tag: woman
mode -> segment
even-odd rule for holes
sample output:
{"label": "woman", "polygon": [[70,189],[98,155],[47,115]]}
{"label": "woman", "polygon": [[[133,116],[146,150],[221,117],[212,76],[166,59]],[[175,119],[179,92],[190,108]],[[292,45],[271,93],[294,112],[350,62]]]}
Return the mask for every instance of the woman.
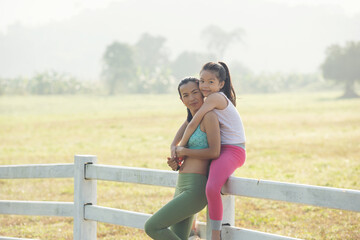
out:
{"label": "woman", "polygon": [[[188,239],[192,224],[194,215],[205,207],[207,203],[205,191],[209,164],[209,161],[218,157],[220,153],[221,142],[219,124],[216,114],[212,112],[208,112],[204,117],[198,127],[192,135],[189,140],[187,148],[182,148],[182,154],[186,156],[179,170],[179,175],[174,197],[171,201],[164,206],[151,217],[148,220],[145,224],[145,231],[151,238],[159,240],[183,240]],[[194,78],[186,78],[179,83],[178,90],[180,98],[188,110],[188,118],[180,128],[175,137],[171,148],[175,149],[182,136],[183,132],[191,118],[203,104],[203,97],[199,89],[198,79]],[[177,165],[174,161],[174,156],[167,162],[173,169]]]}

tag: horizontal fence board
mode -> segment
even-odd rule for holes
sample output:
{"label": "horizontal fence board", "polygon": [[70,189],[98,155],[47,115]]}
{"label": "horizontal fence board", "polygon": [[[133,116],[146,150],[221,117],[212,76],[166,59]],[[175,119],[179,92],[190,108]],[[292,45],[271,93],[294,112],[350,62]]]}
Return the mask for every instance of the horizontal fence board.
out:
{"label": "horizontal fence board", "polygon": [[[149,214],[141,213],[130,211],[118,209],[104,207],[93,205],[85,205],[85,218],[88,220],[98,221],[101,222],[130,227],[141,229],[144,230],[145,221],[152,216]],[[245,229],[224,226],[222,231],[222,235],[223,239],[235,239],[258,240],[298,240],[295,238],[288,237]],[[198,224],[198,232],[200,233],[200,237],[204,239],[206,238],[206,223],[200,222]]]}
{"label": "horizontal fence board", "polygon": [[[222,235],[222,239],[234,239],[255,240],[298,240],[297,238],[293,238],[284,236],[277,235],[263,232],[240,228],[235,227],[223,226],[222,229],[221,233]],[[198,222],[197,225],[197,229],[199,236],[203,239],[207,238],[206,237],[206,223],[204,222]]]}
{"label": "horizontal fence board", "polygon": [[221,231],[222,239],[234,239],[255,240],[300,240],[297,238],[288,237],[274,234],[273,234],[256,231],[252,230],[233,227],[228,226],[224,226]]}
{"label": "horizontal fence board", "polygon": [[85,205],[85,219],[90,220],[113,224],[141,229],[144,230],[144,225],[147,220],[151,215],[149,214],[135,212],[124,210],[104,207],[93,205]]}
{"label": "horizontal fence board", "polygon": [[72,178],[74,175],[74,164],[33,164],[29,165],[0,165],[0,179],[14,179],[35,178]]}
{"label": "horizontal fence board", "polygon": [[73,217],[74,205],[72,202],[54,202],[32,201],[8,201],[0,200],[0,214],[28,215],[43,216],[56,216],[69,217]]}
{"label": "horizontal fence board", "polygon": [[86,179],[94,179],[111,181],[124,182],[143,184],[154,185],[169,187],[175,187],[176,185],[178,173],[176,172],[161,170],[156,170],[143,168],[125,167],[114,166],[95,164],[87,164],[86,167]]}
{"label": "horizontal fence board", "polygon": [[34,239],[24,238],[20,238],[8,237],[0,236],[0,240],[37,240],[39,239]]}
{"label": "horizontal fence board", "polygon": [[[337,209],[347,210],[360,212],[360,191],[347,189],[334,188],[281,182],[241,178],[231,176],[228,182],[223,186],[222,192],[228,194],[249,197],[283,201]],[[146,169],[142,168],[121,167],[92,164],[86,167],[86,178],[112,181],[127,182],[163,186],[172,187],[176,186],[177,173],[170,171]]]}
{"label": "horizontal fence board", "polygon": [[297,203],[305,204],[323,207],[346,210],[360,212],[360,191],[356,190],[345,189],[325,187],[308,185],[289,183],[261,180],[250,179],[234,177],[231,176],[228,181],[224,186],[222,190],[223,194],[228,194],[242,196],[275,200]]}

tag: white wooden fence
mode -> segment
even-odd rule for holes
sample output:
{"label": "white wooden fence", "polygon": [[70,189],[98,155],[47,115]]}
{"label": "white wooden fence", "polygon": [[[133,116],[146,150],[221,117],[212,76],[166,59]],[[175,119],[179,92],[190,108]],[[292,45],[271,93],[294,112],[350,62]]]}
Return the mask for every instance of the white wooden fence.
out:
{"label": "white wooden fence", "polygon": [[[170,187],[176,187],[177,173],[172,171],[168,171],[104,165],[96,164],[97,160],[96,156],[84,155],[76,155],[74,164],[51,164],[29,165],[0,166],[0,179],[47,178],[74,178],[74,202],[16,201],[0,200],[0,214],[34,215],[39,216],[61,216],[74,218],[74,240],[96,240],[96,222],[102,222],[141,229],[143,229],[145,221],[152,215],[148,214],[98,206],[96,201],[97,195],[97,180],[101,180],[136,183]],[[222,232],[222,239],[257,240],[289,240],[294,238],[234,227],[235,210],[234,195],[283,201],[351,211],[360,212],[360,191],[353,190],[314,186],[243,178],[231,177],[223,188],[224,221],[231,226],[224,226]],[[199,223],[200,238],[210,239],[211,232],[205,223]],[[19,239],[13,238],[0,236],[0,239]]]}

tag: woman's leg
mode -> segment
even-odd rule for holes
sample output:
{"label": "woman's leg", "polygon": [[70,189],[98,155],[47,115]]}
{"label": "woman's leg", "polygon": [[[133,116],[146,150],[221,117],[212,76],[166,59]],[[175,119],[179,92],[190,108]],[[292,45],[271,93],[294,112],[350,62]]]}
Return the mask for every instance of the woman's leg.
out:
{"label": "woman's leg", "polygon": [[179,174],[178,184],[175,197],[151,217],[148,220],[145,224],[145,231],[151,238],[159,240],[180,240],[187,239],[190,233],[193,215],[203,209],[206,205],[205,187],[207,179],[205,176],[198,174]]}
{"label": "woman's leg", "polygon": [[175,224],[170,227],[171,231],[172,231],[181,239],[188,239],[191,231],[192,223],[192,222],[194,218],[194,214],[190,216],[182,221]]}
{"label": "woman's leg", "polygon": [[196,236],[198,234],[197,231],[197,214],[194,214],[193,221],[191,229],[190,236]]}
{"label": "woman's leg", "polygon": [[244,164],[246,156],[245,150],[239,147],[230,145],[223,145],[221,151],[219,158],[212,161],[210,167],[208,181],[206,187],[206,194],[208,202],[209,215],[211,224],[213,230],[221,230],[222,218],[223,213],[223,209],[221,197],[221,189],[231,174],[238,168]]}

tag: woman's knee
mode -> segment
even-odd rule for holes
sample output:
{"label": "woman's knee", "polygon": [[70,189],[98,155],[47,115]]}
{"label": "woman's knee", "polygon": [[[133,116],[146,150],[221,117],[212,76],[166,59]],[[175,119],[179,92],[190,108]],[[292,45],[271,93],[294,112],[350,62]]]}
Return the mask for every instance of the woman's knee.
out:
{"label": "woman's knee", "polygon": [[149,236],[151,236],[149,237],[153,236],[154,232],[156,232],[156,224],[154,224],[151,218],[147,220],[144,226],[145,233]]}

